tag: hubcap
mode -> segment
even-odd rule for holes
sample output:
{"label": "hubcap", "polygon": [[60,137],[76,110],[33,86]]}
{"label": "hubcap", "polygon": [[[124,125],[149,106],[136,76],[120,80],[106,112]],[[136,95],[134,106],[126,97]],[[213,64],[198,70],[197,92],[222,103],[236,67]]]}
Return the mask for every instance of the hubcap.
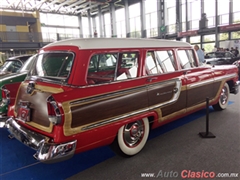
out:
{"label": "hubcap", "polygon": [[220,102],[223,106],[224,105],[227,103],[228,97],[228,91],[226,87],[223,87],[222,92],[221,90]]}
{"label": "hubcap", "polygon": [[133,123],[129,124],[128,124],[124,127],[123,136],[124,141],[127,146],[129,147],[133,147],[137,145],[141,142],[144,135],[144,125],[142,120],[140,120]]}

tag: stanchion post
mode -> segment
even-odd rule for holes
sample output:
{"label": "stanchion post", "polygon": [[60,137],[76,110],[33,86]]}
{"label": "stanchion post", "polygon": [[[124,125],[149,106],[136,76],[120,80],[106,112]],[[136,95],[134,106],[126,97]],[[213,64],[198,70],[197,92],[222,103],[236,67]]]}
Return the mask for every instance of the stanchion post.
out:
{"label": "stanchion post", "polygon": [[213,138],[217,137],[210,132],[209,131],[209,99],[207,96],[206,101],[206,132],[201,132],[199,133],[200,137],[205,138]]}

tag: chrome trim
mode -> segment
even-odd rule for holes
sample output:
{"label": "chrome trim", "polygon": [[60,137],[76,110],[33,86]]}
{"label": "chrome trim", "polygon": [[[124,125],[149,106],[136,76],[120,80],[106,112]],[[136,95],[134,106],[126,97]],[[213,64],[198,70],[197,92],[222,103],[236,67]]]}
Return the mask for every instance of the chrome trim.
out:
{"label": "chrome trim", "polygon": [[218,77],[214,77],[208,80],[203,81],[195,83],[188,85],[187,86],[188,88],[192,88],[200,86],[211,83],[212,82],[213,82],[221,80],[222,82],[223,79],[227,79],[231,78],[236,77],[236,74],[228,74],[230,75],[226,75]]}
{"label": "chrome trim", "polygon": [[211,83],[212,82],[214,82],[214,80],[212,77],[211,79],[199,82],[192,84],[188,85],[187,84],[188,88],[192,88],[200,86]]}
{"label": "chrome trim", "polygon": [[109,98],[113,96],[122,96],[122,95],[127,93],[127,94],[142,90],[146,90],[147,92],[147,86],[141,86],[143,87],[133,88],[135,89],[125,90],[123,91],[110,93],[102,95],[92,97],[78,100],[70,102],[70,105],[76,105],[84,103],[87,103],[89,101],[99,101]]}
{"label": "chrome trim", "polygon": [[1,115],[0,116],[0,128],[5,128],[6,122],[6,120],[9,118],[7,116]]}
{"label": "chrome trim", "polygon": [[[169,101],[164,102],[150,107],[149,110],[150,110],[162,107],[163,106],[171,104],[177,101],[178,98],[180,94],[182,85],[182,81],[179,79],[174,79],[176,80],[171,80],[171,81],[160,83],[163,85],[169,84],[172,83],[176,83],[176,85],[171,92],[173,92],[174,92],[174,94],[173,98]],[[166,93],[170,93],[170,92],[166,92]],[[178,89],[177,91],[175,90]]]}
{"label": "chrome trim", "polygon": [[234,74],[230,74],[218,77],[214,77],[215,82],[216,81],[223,80],[225,78],[226,79],[233,78],[238,76],[235,72]]}
{"label": "chrome trim", "polygon": [[239,83],[237,83],[239,82],[235,83],[235,85],[234,85],[232,93],[234,94],[238,94],[239,90]]}
{"label": "chrome trim", "polygon": [[60,144],[52,143],[50,142],[50,138],[47,137],[38,133],[32,131],[18,124],[16,120],[12,118],[9,118],[6,122],[6,126],[10,134],[10,136],[15,138],[27,146],[37,151],[33,156],[38,160],[45,163],[50,163],[59,162],[70,158],[74,155],[77,141],[75,140],[73,141]]}
{"label": "chrome trim", "polygon": [[170,80],[173,82],[166,81],[168,82],[157,83],[149,86],[153,86],[157,84],[165,85],[171,83],[176,83],[176,88],[177,86],[178,90],[174,95],[172,99],[172,100],[159,104],[149,107],[151,108],[146,108],[138,111],[134,111],[134,112],[123,115],[120,117],[113,118],[105,121],[95,123],[82,127],[81,130],[83,131],[98,127],[104,125],[118,121],[122,119],[126,118],[142,113],[147,112],[147,111],[155,109],[160,107],[163,106],[173,103],[177,100],[179,96],[181,91],[181,87],[182,83],[180,79],[176,79],[174,80]]}
{"label": "chrome trim", "polygon": [[28,84],[26,91],[27,94],[32,94],[35,89],[35,85],[36,83],[34,81],[30,81]]}

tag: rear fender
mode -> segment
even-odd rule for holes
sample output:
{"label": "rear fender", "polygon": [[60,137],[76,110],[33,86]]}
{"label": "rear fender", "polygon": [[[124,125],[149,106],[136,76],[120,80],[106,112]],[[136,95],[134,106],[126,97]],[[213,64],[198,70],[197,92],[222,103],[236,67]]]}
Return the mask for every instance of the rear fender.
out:
{"label": "rear fender", "polygon": [[10,91],[10,102],[8,106],[8,116],[14,116],[14,106],[16,98],[21,82],[15,82],[17,83],[6,84],[5,86],[8,91]]}

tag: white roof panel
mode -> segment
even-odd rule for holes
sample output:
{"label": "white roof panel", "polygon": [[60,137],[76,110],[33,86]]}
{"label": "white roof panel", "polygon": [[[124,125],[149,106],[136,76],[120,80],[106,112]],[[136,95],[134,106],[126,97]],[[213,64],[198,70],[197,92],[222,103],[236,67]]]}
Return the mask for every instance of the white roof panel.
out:
{"label": "white roof panel", "polygon": [[192,46],[188,43],[179,41],[166,40],[158,39],[147,39],[141,38],[143,39],[125,38],[83,38],[85,39],[80,38],[78,39],[70,39],[59,41],[49,44],[44,47],[57,46],[63,46],[70,45],[79,47],[81,49],[89,49],[118,48],[145,48],[164,47],[190,47]]}

